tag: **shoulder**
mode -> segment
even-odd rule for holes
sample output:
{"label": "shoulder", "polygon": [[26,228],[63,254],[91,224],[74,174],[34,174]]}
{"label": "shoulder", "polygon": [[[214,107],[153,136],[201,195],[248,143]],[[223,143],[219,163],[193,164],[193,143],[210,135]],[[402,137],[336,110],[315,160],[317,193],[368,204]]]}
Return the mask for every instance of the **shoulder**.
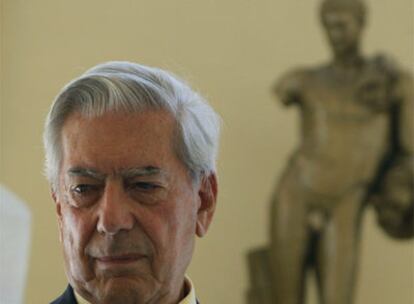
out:
{"label": "shoulder", "polygon": [[305,79],[311,72],[312,70],[305,68],[296,68],[282,73],[277,82],[278,85],[280,86],[288,84],[294,84],[299,90],[300,86],[302,86]]}
{"label": "shoulder", "polygon": [[399,104],[409,96],[412,85],[412,76],[400,66],[395,59],[388,55],[380,54],[366,59],[358,81],[358,95],[361,100],[362,101],[378,110],[384,110]]}
{"label": "shoulder", "polygon": [[376,73],[386,77],[388,81],[390,81],[394,84],[399,85],[397,84],[403,83],[407,81],[412,81],[412,76],[410,72],[405,69],[398,63],[396,59],[389,55],[380,53],[373,56],[367,60],[365,71],[367,73]]}
{"label": "shoulder", "polygon": [[69,284],[66,289],[62,295],[50,303],[51,304],[77,304],[72,287]]}
{"label": "shoulder", "polygon": [[300,103],[303,99],[304,92],[313,84],[321,80],[322,81],[329,75],[330,71],[329,65],[324,64],[313,67],[302,67],[290,70],[286,72],[281,75],[273,88],[273,91],[278,98],[280,100],[286,105]]}
{"label": "shoulder", "polygon": [[300,101],[300,96],[303,90],[304,85],[309,74],[311,70],[304,68],[298,68],[286,72],[282,74],[276,82],[273,88],[273,93],[286,105],[296,103]]}

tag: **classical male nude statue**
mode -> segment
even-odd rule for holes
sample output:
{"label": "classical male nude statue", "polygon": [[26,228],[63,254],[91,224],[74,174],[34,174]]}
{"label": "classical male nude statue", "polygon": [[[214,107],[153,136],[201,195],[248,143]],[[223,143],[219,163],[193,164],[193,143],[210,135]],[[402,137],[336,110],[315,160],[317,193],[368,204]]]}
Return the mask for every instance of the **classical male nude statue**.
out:
{"label": "classical male nude statue", "polygon": [[379,223],[388,234],[397,238],[410,238],[413,234],[413,129],[414,99],[412,77],[384,56],[364,57],[361,52],[361,38],[365,23],[366,9],[362,0],[324,0],[319,13],[333,54],[332,61],[316,67],[297,69],[287,73],[277,82],[275,89],[278,99],[285,104],[298,107],[301,115],[301,143],[292,156],[278,184],[272,203],[271,214],[270,247],[262,258],[268,259],[271,279],[271,292],[267,292],[267,303],[284,304],[305,304],[304,293],[305,274],[308,267],[315,270],[320,293],[320,302],[324,304],[352,304],[357,263],[361,216],[365,206],[370,203],[376,207]]}

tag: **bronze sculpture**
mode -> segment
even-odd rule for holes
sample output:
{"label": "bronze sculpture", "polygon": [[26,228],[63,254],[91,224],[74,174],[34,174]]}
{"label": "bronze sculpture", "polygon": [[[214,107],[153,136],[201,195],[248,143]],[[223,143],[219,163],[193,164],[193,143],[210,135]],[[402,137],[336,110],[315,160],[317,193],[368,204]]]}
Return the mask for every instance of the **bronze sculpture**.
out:
{"label": "bronze sculpture", "polygon": [[409,238],[413,236],[413,196],[413,121],[414,105],[413,82],[410,74],[402,70],[386,56],[364,57],[360,49],[361,36],[365,24],[366,8],[362,0],[323,0],[320,11],[320,17],[333,53],[333,61],[320,66],[293,70],[282,77],[275,86],[275,92],[284,105],[298,105],[301,115],[301,144],[292,156],[281,178],[272,201],[270,234],[272,239],[269,248],[252,252],[249,257],[252,274],[252,288],[249,303],[304,304],[304,283],[306,270],[311,267],[315,270],[322,304],[351,304],[357,266],[361,216],[366,205],[371,204],[376,208],[379,224],[390,235],[397,238]]}

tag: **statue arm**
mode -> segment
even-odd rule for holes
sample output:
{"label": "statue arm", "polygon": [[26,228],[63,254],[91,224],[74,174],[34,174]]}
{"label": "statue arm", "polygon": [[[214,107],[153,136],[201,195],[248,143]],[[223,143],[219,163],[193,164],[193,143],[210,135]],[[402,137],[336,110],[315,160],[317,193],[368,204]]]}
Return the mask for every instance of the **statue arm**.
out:
{"label": "statue arm", "polygon": [[404,158],[412,158],[414,155],[414,122],[413,118],[414,112],[414,83],[413,75],[409,72],[402,69],[395,61],[392,57],[382,54],[378,54],[374,59],[375,63],[383,74],[387,75],[391,84],[390,87],[390,100],[396,105],[396,113],[394,113],[396,120],[396,138],[398,145],[398,151],[399,159]]}
{"label": "statue arm", "polygon": [[274,92],[278,99],[285,105],[290,105],[300,103],[302,99],[303,81],[304,75],[304,71],[300,70],[295,70],[290,72],[289,72],[281,77],[276,83],[274,87]]}
{"label": "statue arm", "polygon": [[411,75],[407,73],[401,73],[397,79],[393,93],[397,108],[395,116],[396,120],[396,133],[397,147],[391,163],[381,183],[380,196],[375,205],[379,223],[386,233],[395,238],[401,239],[414,238],[414,139],[413,135],[414,129],[413,117],[414,113],[414,92],[413,79]]}
{"label": "statue arm", "polygon": [[403,157],[408,162],[407,165],[413,166],[414,146],[414,83],[412,75],[408,73],[402,73],[398,82],[395,93],[397,97],[398,105],[398,132],[400,148],[400,157]]}

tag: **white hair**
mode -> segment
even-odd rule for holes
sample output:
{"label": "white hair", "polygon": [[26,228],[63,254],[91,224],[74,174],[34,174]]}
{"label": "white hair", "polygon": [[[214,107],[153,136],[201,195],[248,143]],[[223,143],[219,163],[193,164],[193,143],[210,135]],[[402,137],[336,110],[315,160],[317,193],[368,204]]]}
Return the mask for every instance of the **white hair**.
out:
{"label": "white hair", "polygon": [[175,144],[176,152],[179,158],[187,168],[193,178],[197,179],[201,174],[215,171],[215,165],[218,149],[220,122],[219,117],[203,97],[193,90],[182,80],[170,73],[160,69],[122,61],[114,61],[97,65],[66,85],[56,97],[47,116],[43,137],[45,152],[45,174],[54,189],[57,185],[62,156],[61,130],[66,119],[71,113],[78,112],[85,116],[92,117],[100,116],[109,111],[141,112],[148,110],[166,110],[175,118],[177,125],[177,136]]}

